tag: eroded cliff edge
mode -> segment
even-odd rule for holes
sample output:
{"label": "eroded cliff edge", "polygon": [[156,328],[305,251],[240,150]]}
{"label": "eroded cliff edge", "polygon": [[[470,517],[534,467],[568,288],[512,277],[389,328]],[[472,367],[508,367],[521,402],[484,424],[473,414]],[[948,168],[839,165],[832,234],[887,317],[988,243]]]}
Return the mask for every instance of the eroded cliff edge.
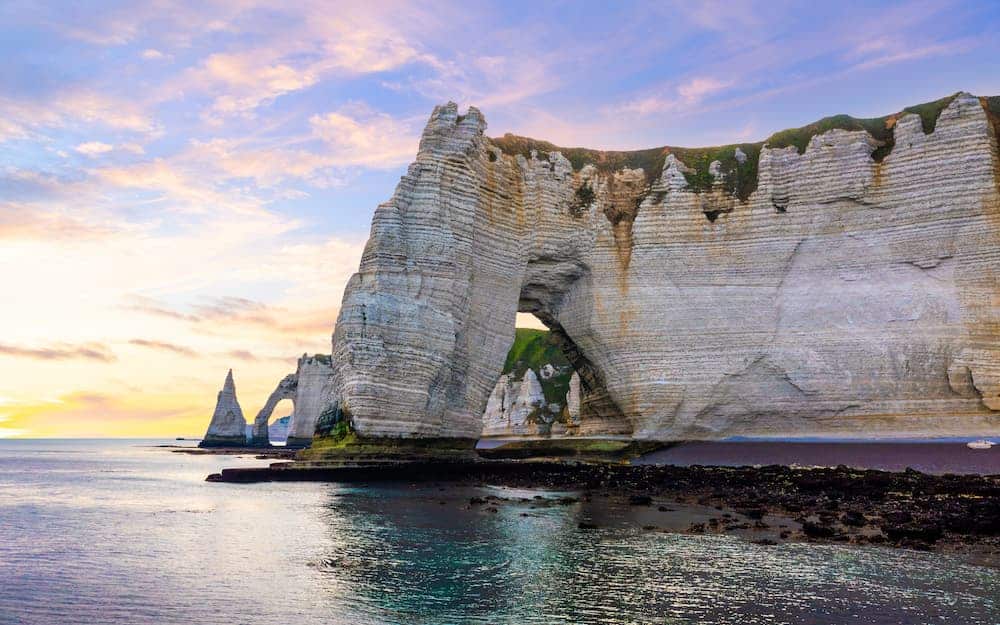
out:
{"label": "eroded cliff edge", "polygon": [[483,116],[474,107],[461,116],[453,103],[436,108],[423,134],[418,155],[389,201],[378,207],[361,266],[347,287],[333,340],[332,412],[343,415],[360,436],[478,438],[481,416],[514,335],[515,312],[535,312],[560,338],[581,382],[581,434],[623,434],[652,439],[710,438],[734,434],[930,434],[996,432],[1000,424],[1000,252],[1000,167],[990,101],[959,93],[938,107],[855,124],[820,123],[814,133],[793,133],[767,147],[753,144],[703,151],[665,148],[625,153],[535,148],[531,141],[489,140]]}

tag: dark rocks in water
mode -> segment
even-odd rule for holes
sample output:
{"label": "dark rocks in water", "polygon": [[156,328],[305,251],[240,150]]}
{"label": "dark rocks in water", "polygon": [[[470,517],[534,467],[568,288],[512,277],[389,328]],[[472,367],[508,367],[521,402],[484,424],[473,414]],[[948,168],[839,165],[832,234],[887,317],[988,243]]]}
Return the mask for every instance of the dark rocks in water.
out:
{"label": "dark rocks in water", "polygon": [[905,524],[913,521],[913,515],[907,511],[894,510],[882,514],[882,516],[886,523],[896,525]]}
{"label": "dark rocks in water", "polygon": [[846,511],[840,518],[840,522],[846,526],[857,527],[864,527],[867,523],[865,516],[859,512],[855,511]]}
{"label": "dark rocks in water", "polygon": [[[794,517],[802,526],[802,535],[814,541],[850,541],[860,544],[876,544],[883,540],[894,546],[930,545],[936,549],[973,549],[1000,554],[1000,475],[931,475],[914,472],[896,473],[855,469],[802,469],[786,467],[695,467],[597,464],[554,461],[477,461],[311,465],[300,463],[276,463],[264,468],[227,469],[209,477],[209,481],[240,482],[279,481],[396,482],[427,482],[578,491],[582,502],[613,497],[636,506],[650,506],[656,500],[688,505],[697,502],[739,513],[721,512],[711,529],[763,531],[765,524],[755,516]],[[531,501],[538,506],[568,505],[577,501],[571,497],[539,497]],[[482,497],[469,500],[469,505],[484,505],[496,500]],[[706,532],[706,524],[696,524],[688,530],[693,533]],[[882,534],[860,529],[880,526]],[[791,528],[781,528],[782,537],[790,537]],[[837,501],[838,511],[828,509],[830,501]],[[582,530],[596,524],[587,519]],[[664,505],[656,507],[662,512],[672,511]]]}
{"label": "dark rocks in water", "polygon": [[579,529],[589,530],[593,530],[598,529],[598,525],[591,522],[582,521],[577,524]]}
{"label": "dark rocks in water", "polygon": [[882,531],[892,542],[914,541],[932,544],[938,541],[943,535],[943,528],[938,524],[933,522],[927,523],[921,523],[917,522],[898,525],[891,525],[887,524],[881,526]]}
{"label": "dark rocks in water", "polygon": [[740,514],[752,520],[757,520],[762,519],[766,512],[763,508],[748,508],[750,509],[739,510]]}
{"label": "dark rocks in water", "polygon": [[832,538],[836,534],[835,530],[831,527],[808,521],[802,522],[802,531],[807,537],[814,538]]}

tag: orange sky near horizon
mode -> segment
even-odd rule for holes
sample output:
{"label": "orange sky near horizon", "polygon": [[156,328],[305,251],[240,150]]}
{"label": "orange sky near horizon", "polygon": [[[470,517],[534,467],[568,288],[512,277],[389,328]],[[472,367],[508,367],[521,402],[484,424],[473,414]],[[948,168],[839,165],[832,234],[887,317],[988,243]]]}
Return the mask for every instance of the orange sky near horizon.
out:
{"label": "orange sky near horizon", "polygon": [[[911,0],[888,3],[675,2],[593,3],[585,10],[568,10],[560,3],[358,2],[178,1],[102,3],[100,10],[47,2],[0,2],[0,368],[0,437],[197,437],[204,434],[227,370],[232,368],[243,412],[250,421],[302,353],[327,353],[345,284],[359,265],[375,207],[387,200],[417,153],[422,130],[435,106],[451,101],[483,111],[492,137],[511,132],[564,145],[611,149],[716,145],[752,141],[838,113],[872,118],[963,90],[982,95],[999,94],[1000,10],[996,4]],[[531,316],[519,316],[518,325],[541,326]]]}

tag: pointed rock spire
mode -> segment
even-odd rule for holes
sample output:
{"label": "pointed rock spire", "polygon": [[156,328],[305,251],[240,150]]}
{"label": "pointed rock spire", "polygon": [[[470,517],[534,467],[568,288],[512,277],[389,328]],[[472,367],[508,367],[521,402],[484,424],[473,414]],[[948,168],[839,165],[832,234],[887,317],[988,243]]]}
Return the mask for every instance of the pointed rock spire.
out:
{"label": "pointed rock spire", "polygon": [[231,368],[227,374],[222,390],[218,392],[217,403],[208,429],[199,447],[205,447],[236,446],[241,447],[246,445],[246,421],[236,396],[235,385]]}

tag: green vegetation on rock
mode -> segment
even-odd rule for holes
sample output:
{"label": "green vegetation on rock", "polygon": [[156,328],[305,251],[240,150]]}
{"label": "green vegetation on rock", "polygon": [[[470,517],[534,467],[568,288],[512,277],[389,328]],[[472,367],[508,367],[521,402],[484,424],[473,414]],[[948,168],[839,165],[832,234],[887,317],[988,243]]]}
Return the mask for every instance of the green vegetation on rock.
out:
{"label": "green vegetation on rock", "polygon": [[587,183],[580,186],[576,191],[574,195],[574,200],[570,206],[570,211],[572,215],[576,217],[580,216],[585,209],[595,200],[595,194],[591,185]]}
{"label": "green vegetation on rock", "polygon": [[[711,162],[719,160],[722,189],[745,202],[757,187],[759,155],[762,147],[781,148],[794,146],[802,154],[814,136],[835,129],[854,131],[865,130],[882,144],[872,155],[878,163],[890,153],[894,145],[893,129],[897,118],[909,112],[920,116],[924,132],[928,134],[933,132],[940,114],[956,98],[956,94],[934,101],[908,107],[897,113],[876,118],[857,118],[844,114],[827,117],[806,126],[776,132],[765,141],[703,148],[681,148],[668,146],[634,151],[605,151],[582,148],[563,148],[548,142],[509,134],[490,140],[505,153],[529,158],[532,151],[536,151],[539,158],[548,159],[549,153],[559,151],[577,171],[589,164],[594,165],[599,172],[608,173],[627,168],[642,168],[649,185],[660,175],[666,156],[672,153],[693,171],[684,174],[692,191],[698,193],[712,190],[717,182],[709,172]],[[984,105],[991,114],[991,119],[1000,133],[1000,97],[984,98]],[[743,163],[738,162],[734,153],[738,147],[747,157]]]}
{"label": "green vegetation on rock", "polygon": [[[756,189],[758,182],[758,166],[760,151],[764,143],[746,143],[706,148],[668,148],[674,155],[693,171],[684,174],[690,188],[697,193],[710,191],[717,181],[710,171],[712,161],[720,161],[721,186],[726,192],[745,202]],[[737,148],[747,157],[741,162],[737,158]]]}
{"label": "green vegetation on rock", "polygon": [[497,447],[476,450],[480,456],[491,459],[570,458],[580,461],[595,462],[627,463],[631,459],[670,445],[666,443],[652,441],[580,438],[566,438],[560,439],[524,440],[507,442]]}
{"label": "green vegetation on rock", "polygon": [[[547,403],[557,403],[564,404],[573,370],[571,365],[556,340],[554,335],[545,330],[522,328],[516,328],[515,339],[504,363],[503,374],[509,374],[520,381],[529,367],[538,377]],[[540,371],[545,364],[550,364],[557,369],[558,373],[547,380],[541,378]]]}
{"label": "green vegetation on rock", "polygon": [[339,441],[352,435],[353,431],[350,421],[350,413],[339,401],[335,401],[322,412],[317,419],[315,429],[315,434],[335,441]]}
{"label": "green vegetation on rock", "polygon": [[396,438],[360,436],[353,432],[339,440],[331,436],[317,436],[310,447],[299,452],[296,456],[296,460],[317,463],[329,462],[333,463],[375,461],[433,461],[438,460],[473,459],[475,455],[475,439],[437,438]]}
{"label": "green vegetation on rock", "polygon": [[904,114],[912,113],[920,116],[924,133],[929,134],[933,132],[940,114],[955,98],[957,93],[938,100],[905,108],[899,113],[876,118],[856,118],[844,114],[828,117],[800,128],[784,130],[773,134],[765,143],[771,148],[782,148],[794,146],[800,154],[804,153],[811,139],[815,136],[834,129],[853,131],[865,130],[874,138],[882,144],[872,155],[874,160],[880,162],[890,153],[894,145],[894,128],[896,120]]}

